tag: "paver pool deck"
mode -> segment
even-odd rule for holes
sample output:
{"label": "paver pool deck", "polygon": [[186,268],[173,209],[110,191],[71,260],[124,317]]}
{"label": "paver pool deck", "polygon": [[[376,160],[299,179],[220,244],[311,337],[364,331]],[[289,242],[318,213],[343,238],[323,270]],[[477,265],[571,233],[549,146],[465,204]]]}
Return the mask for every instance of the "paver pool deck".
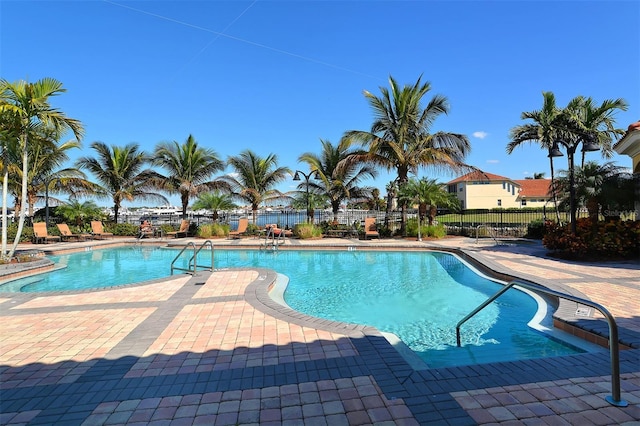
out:
{"label": "paver pool deck", "polygon": [[[604,305],[616,318],[622,343],[632,348],[620,352],[621,397],[629,406],[617,407],[604,400],[611,392],[611,364],[608,350],[569,356],[448,368],[416,369],[374,328],[312,318],[279,305],[268,296],[268,288],[278,274],[268,269],[236,269],[175,276],[149,283],[102,290],[50,294],[0,293],[0,425],[48,424],[53,425],[415,425],[636,425],[640,424],[640,262],[581,263],[552,259],[539,243],[499,244],[462,237],[431,241],[326,239],[309,241],[288,240],[282,248],[323,247],[335,249],[457,249],[470,261],[477,261],[502,276],[517,277],[577,295]],[[585,311],[567,303],[557,313],[569,323],[606,335],[607,329],[597,314],[584,318]],[[112,243],[116,241],[65,243],[21,247],[53,251]],[[246,238],[234,240],[214,240],[214,245],[257,248],[260,240]],[[152,241],[164,244],[187,240]]]}

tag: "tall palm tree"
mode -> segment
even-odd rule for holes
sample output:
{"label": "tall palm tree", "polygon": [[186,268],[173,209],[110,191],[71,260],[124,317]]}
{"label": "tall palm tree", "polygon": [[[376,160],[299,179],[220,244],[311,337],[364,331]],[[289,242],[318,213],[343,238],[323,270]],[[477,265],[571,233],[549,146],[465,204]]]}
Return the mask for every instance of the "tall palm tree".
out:
{"label": "tall palm tree", "polygon": [[[18,173],[18,166],[17,161],[10,159],[10,154],[17,153],[18,149],[19,131],[19,120],[17,116],[8,111],[0,110],[0,142],[2,150],[1,160],[2,178],[2,200],[1,204],[2,228],[0,258],[4,258],[7,248],[8,205],[9,181],[10,174],[14,175]],[[0,102],[5,102],[1,99]]]}
{"label": "tall palm tree", "polygon": [[[552,92],[542,92],[543,98],[543,105],[541,109],[528,112],[521,113],[521,120],[531,120],[532,122],[513,127],[510,132],[510,142],[507,144],[506,151],[509,155],[518,147],[526,143],[537,143],[548,155],[550,166],[551,181],[553,186],[555,177],[554,162],[554,157],[552,154],[552,149],[557,147],[557,143],[562,137],[564,125],[561,109],[557,107],[555,96]],[[557,201],[554,194],[554,202],[557,221],[560,222],[560,216]]]}
{"label": "tall palm tree", "polygon": [[[448,114],[449,106],[446,97],[436,94],[423,109],[421,103],[431,88],[430,82],[421,83],[421,76],[414,85],[401,86],[390,76],[390,90],[381,86],[381,96],[376,96],[367,91],[363,92],[374,112],[374,120],[370,131],[351,130],[345,133],[345,138],[362,143],[369,149],[366,157],[360,157],[362,161],[369,161],[388,170],[395,170],[397,174],[397,184],[401,186],[408,181],[409,173],[416,174],[421,166],[446,171],[459,171],[473,169],[463,162],[471,148],[468,138],[461,134],[441,131],[431,134],[430,127],[441,114]],[[406,235],[406,202],[401,202],[402,217],[401,222],[401,234]]]}
{"label": "tall palm tree", "polygon": [[[28,180],[29,150],[30,136],[35,129],[46,127],[53,128],[59,135],[71,130],[77,141],[81,140],[83,133],[83,127],[79,120],[68,117],[61,111],[51,106],[49,99],[66,91],[60,82],[52,78],[44,78],[34,83],[29,83],[23,80],[12,83],[4,79],[0,79],[0,114],[7,114],[15,119],[11,122],[17,126],[14,133],[19,139],[20,149],[22,153],[22,182],[20,195],[22,199],[17,232],[12,248],[6,253],[6,235],[3,230],[2,238],[2,256],[11,258],[20,240],[26,214],[27,201],[26,203]],[[3,205],[7,195],[3,194]]]}
{"label": "tall palm tree", "polygon": [[[564,115],[565,125],[568,127],[570,135],[566,136],[570,139],[566,142],[577,144],[581,141],[586,141],[593,142],[599,146],[602,154],[603,158],[609,159],[613,157],[614,152],[612,146],[614,141],[620,136],[624,135],[625,130],[615,127],[615,114],[619,111],[626,111],[628,106],[625,100],[621,98],[604,100],[599,106],[591,97],[578,96],[570,100],[564,111]],[[582,151],[581,166],[585,165],[585,151]]]}
{"label": "tall palm tree", "polygon": [[141,151],[138,144],[132,143],[122,147],[114,145],[109,146],[102,142],[96,141],[91,144],[91,148],[96,152],[97,157],[81,157],[76,162],[77,168],[86,169],[93,174],[101,186],[104,193],[110,195],[113,202],[114,220],[117,224],[119,210],[123,201],[132,201],[136,199],[157,200],[161,202],[168,203],[167,199],[162,195],[154,191],[162,187],[163,177],[156,172],[146,167],[151,161],[147,154]]}
{"label": "tall palm tree", "polygon": [[222,193],[216,190],[212,192],[202,193],[199,195],[192,208],[195,210],[201,210],[199,209],[210,210],[212,213],[212,220],[215,224],[219,217],[219,211],[225,211],[235,209],[236,206],[232,199],[231,195]]}
{"label": "tall palm tree", "polygon": [[[317,173],[317,180],[307,182],[313,192],[326,196],[330,202],[335,223],[338,221],[339,207],[343,200],[354,198],[366,198],[370,196],[372,188],[359,186],[360,182],[367,178],[374,178],[378,175],[372,166],[354,161],[355,155],[365,153],[349,148],[349,141],[344,139],[334,146],[330,141],[321,139],[322,149],[320,154],[306,152],[299,156],[298,161],[307,163],[312,171]],[[299,185],[307,185],[306,182]]]}
{"label": "tall palm tree", "polygon": [[[29,154],[27,198],[28,215],[33,216],[34,204],[44,198],[46,207],[48,207],[49,193],[65,193],[72,197],[94,194],[97,190],[96,185],[87,180],[86,175],[77,168],[69,167],[60,168],[69,160],[68,151],[82,147],[80,142],[75,140],[59,143],[60,135],[53,129],[38,129],[31,137],[31,142],[28,148]],[[17,182],[23,178],[21,170],[15,173],[16,194],[18,194]],[[20,163],[20,157],[16,155],[16,162]]]}
{"label": "tall palm tree", "polygon": [[154,158],[154,164],[166,170],[169,174],[166,178],[165,187],[168,193],[180,193],[183,219],[186,217],[188,205],[190,198],[210,190],[220,188],[220,183],[210,179],[215,172],[224,170],[224,162],[218,156],[214,150],[200,147],[193,136],[189,135],[185,142],[181,145],[177,141],[160,143],[155,149]]}
{"label": "tall palm tree", "polygon": [[229,157],[227,162],[235,171],[235,175],[226,175],[220,179],[228,184],[232,192],[232,195],[249,203],[252,209],[253,223],[256,224],[257,218],[257,210],[262,202],[280,198],[285,198],[283,194],[274,188],[275,185],[285,180],[287,176],[291,174],[291,170],[287,167],[279,167],[277,164],[277,156],[274,154],[270,154],[263,158],[259,156],[251,150],[244,150],[239,155]]}

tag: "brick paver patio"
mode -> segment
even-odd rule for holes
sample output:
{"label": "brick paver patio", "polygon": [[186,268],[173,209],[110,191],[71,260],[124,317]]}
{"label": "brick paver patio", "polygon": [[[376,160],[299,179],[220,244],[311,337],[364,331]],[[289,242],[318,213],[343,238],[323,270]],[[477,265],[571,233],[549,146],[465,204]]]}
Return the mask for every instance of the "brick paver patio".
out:
{"label": "brick paver patio", "polygon": [[[420,242],[388,240],[372,241],[326,239],[313,242],[287,241],[285,246],[324,245],[339,249],[348,246],[402,249],[436,248],[457,249],[470,261],[480,261],[493,271],[576,293],[606,306],[618,320],[622,342],[636,348],[620,352],[622,399],[630,404],[626,407],[614,407],[603,398],[611,393],[610,361],[608,352],[461,367],[415,370],[376,329],[308,317],[277,304],[268,295],[268,286],[276,280],[276,272],[263,269],[236,269],[177,276],[145,284],[106,290],[47,295],[3,293],[0,297],[0,424],[129,425],[229,425],[244,424],[279,425],[463,425],[486,424],[521,425],[636,425],[640,423],[640,271],[639,263],[581,264],[547,258],[538,244],[494,245],[461,238]],[[589,318],[571,317],[566,321],[600,332],[603,328],[597,314]],[[214,241],[218,245],[246,246],[255,249],[257,240]],[[90,243],[50,244],[51,249],[79,247]]]}

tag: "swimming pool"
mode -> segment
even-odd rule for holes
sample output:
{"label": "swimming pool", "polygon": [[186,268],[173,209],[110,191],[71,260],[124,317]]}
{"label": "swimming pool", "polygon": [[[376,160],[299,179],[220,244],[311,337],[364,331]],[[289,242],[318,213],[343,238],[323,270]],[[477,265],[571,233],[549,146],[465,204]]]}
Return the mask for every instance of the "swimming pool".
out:
{"label": "swimming pool", "polygon": [[[332,320],[373,326],[382,332],[393,333],[430,367],[450,366],[570,354],[582,352],[574,346],[565,344],[541,332],[549,318],[548,312],[535,329],[527,325],[540,311],[538,302],[529,295],[519,291],[507,292],[462,327],[463,348],[456,347],[455,326],[458,321],[500,288],[501,284],[484,277],[452,254],[439,252],[381,251],[287,251],[229,250],[215,249],[215,268],[252,267],[270,268],[290,278],[283,300],[292,308],[309,315]],[[176,250],[151,247],[121,247],[51,257],[52,261],[68,266],[64,270],[17,280],[0,287],[0,291],[21,291],[26,292],[107,287],[168,276],[170,263],[177,254]],[[89,272],[97,277],[97,281],[90,282]]]}

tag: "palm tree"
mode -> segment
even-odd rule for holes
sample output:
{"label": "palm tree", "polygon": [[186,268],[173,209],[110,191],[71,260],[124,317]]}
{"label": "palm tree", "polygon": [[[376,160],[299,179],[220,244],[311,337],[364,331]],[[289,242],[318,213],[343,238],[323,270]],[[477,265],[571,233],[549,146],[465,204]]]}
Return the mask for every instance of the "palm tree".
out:
{"label": "palm tree", "polygon": [[8,111],[0,110],[0,140],[2,151],[1,161],[2,163],[2,200],[1,204],[2,216],[2,232],[1,241],[0,258],[4,258],[7,248],[8,203],[9,183],[9,176],[18,173],[18,166],[17,161],[10,160],[10,153],[17,153],[19,136],[18,132],[19,126],[19,121],[18,117]]}
{"label": "palm tree", "polygon": [[[585,141],[592,142],[599,146],[603,157],[608,159],[612,158],[614,152],[612,146],[614,141],[620,136],[624,135],[625,131],[615,127],[615,115],[619,110],[626,111],[628,106],[625,100],[620,98],[616,99],[609,99],[605,100],[599,105],[590,97],[577,96],[569,102],[564,111],[564,120],[570,134],[564,136],[569,139],[565,142],[576,145],[581,141]],[[581,166],[585,165],[585,155],[586,151],[582,150]]]}
{"label": "palm tree", "polygon": [[[509,155],[518,147],[526,143],[538,143],[540,146],[548,155],[550,165],[551,183],[554,184],[555,174],[552,150],[557,148],[557,142],[561,139],[560,134],[563,132],[564,124],[562,120],[562,111],[557,107],[555,96],[552,92],[542,92],[543,98],[543,105],[541,110],[537,110],[521,113],[521,120],[532,120],[532,122],[517,126],[511,129],[510,134],[510,142],[507,144],[506,151]],[[557,201],[554,194],[554,202],[557,221],[560,222],[560,216]]]}
{"label": "palm tree", "polygon": [[[0,79],[0,114],[7,114],[14,119],[9,121],[16,126],[12,135],[19,137],[19,143],[22,154],[22,165],[21,206],[17,232],[12,248],[6,253],[6,235],[3,230],[2,251],[1,255],[5,257],[12,257],[20,240],[26,214],[28,177],[30,136],[36,129],[45,127],[54,129],[59,134],[63,134],[67,131],[73,132],[77,141],[82,139],[83,127],[79,121],[66,116],[63,112],[51,106],[49,98],[60,94],[66,91],[60,82],[52,78],[44,78],[34,83],[19,81],[11,83],[4,79]],[[3,190],[3,205],[5,205],[6,195]]]}
{"label": "palm tree", "polygon": [[299,157],[298,161],[307,163],[312,172],[316,172],[317,180],[307,182],[310,189],[315,193],[326,196],[330,202],[335,223],[338,221],[339,207],[343,200],[354,198],[368,198],[372,192],[372,188],[358,186],[365,178],[375,178],[377,174],[372,166],[354,161],[357,155],[363,155],[363,152],[350,149],[348,140],[343,139],[335,147],[330,141],[321,139],[322,151],[319,155],[309,152],[304,153]]}
{"label": "palm tree", "polygon": [[[577,204],[584,206],[587,210],[591,223],[597,223],[602,206],[614,206],[620,210],[625,207],[633,197],[632,179],[624,168],[617,166],[611,162],[600,164],[591,160],[583,166],[577,166],[575,170],[575,187]],[[562,205],[566,205],[570,202],[568,198],[570,182],[569,172],[562,170],[562,177],[558,178],[554,187]]]}
{"label": "palm tree", "polygon": [[[49,193],[66,193],[72,197],[95,194],[97,190],[96,185],[88,181],[84,173],[76,168],[70,167],[61,168],[69,159],[68,151],[82,147],[80,142],[75,140],[59,143],[60,135],[53,129],[38,129],[31,137],[31,142],[28,148],[29,153],[27,201],[28,216],[33,216],[33,210],[35,203],[45,198],[45,208],[48,209]],[[21,170],[15,172],[16,192],[18,195],[18,187],[17,183],[22,177]],[[20,157],[16,155],[16,162],[20,161]]]}
{"label": "palm tree", "polygon": [[384,223],[384,227],[389,230],[389,221],[393,207],[394,201],[397,196],[397,190],[398,190],[396,181],[390,181],[385,187],[387,192],[386,201],[386,205]]}
{"label": "palm tree", "polygon": [[[367,91],[364,93],[374,112],[374,120],[370,131],[349,131],[345,133],[345,138],[364,144],[368,149],[367,157],[359,157],[363,161],[369,161],[388,170],[394,169],[397,174],[397,184],[401,186],[408,181],[409,173],[416,174],[421,166],[448,171],[460,171],[474,168],[465,164],[464,160],[471,148],[468,138],[461,134],[440,131],[432,134],[428,131],[438,116],[449,113],[449,106],[446,97],[436,94],[423,110],[421,103],[426,94],[432,89],[429,82],[421,83],[421,76],[414,85],[401,87],[390,77],[391,90],[381,87],[382,96],[378,97]],[[406,235],[406,202],[401,202],[402,217],[401,222],[401,234]]]}
{"label": "palm tree", "polygon": [[219,211],[228,211],[236,208],[236,206],[233,202],[231,195],[222,193],[219,191],[213,191],[215,192],[201,193],[197,198],[192,207],[195,210],[203,209],[212,211],[212,220],[215,224],[219,217]]}
{"label": "palm tree", "polygon": [[538,173],[534,173],[533,176],[527,177],[525,177],[525,179],[532,180],[544,179],[544,177],[546,173],[544,172],[540,172]]}
{"label": "palm tree", "polygon": [[100,219],[102,215],[101,209],[97,205],[95,202],[90,200],[82,202],[75,199],[56,207],[56,213],[64,218],[66,222],[71,222],[82,229],[85,224],[94,219]]}
{"label": "palm tree", "polygon": [[163,186],[163,177],[154,171],[144,167],[152,161],[145,153],[139,150],[139,145],[134,143],[128,144],[123,147],[114,145],[110,147],[102,142],[96,141],[91,144],[91,148],[96,152],[98,158],[90,157],[81,157],[75,162],[78,168],[87,170],[92,173],[101,185],[103,193],[111,195],[114,206],[114,220],[117,224],[119,210],[123,201],[131,201],[138,199],[158,200],[164,203],[169,202],[161,193],[151,192]]}
{"label": "palm tree", "polygon": [[455,209],[459,207],[459,203],[455,197],[446,190],[443,186],[434,179],[420,178],[422,179],[411,179],[399,189],[399,199],[418,204],[418,230],[420,230],[420,225],[421,221],[428,217],[428,226],[432,226],[436,216],[438,206]]}
{"label": "palm tree", "polygon": [[182,145],[175,141],[161,143],[156,147],[154,155],[154,164],[161,167],[167,171],[169,175],[166,179],[165,188],[171,193],[179,193],[181,198],[182,216],[186,217],[189,200],[193,196],[197,196],[203,192],[220,188],[220,182],[210,180],[211,176],[216,172],[224,170],[224,164],[214,150],[200,147],[193,136],[189,135],[186,141]]}
{"label": "palm tree", "polygon": [[250,150],[244,150],[239,155],[229,157],[228,163],[235,171],[235,175],[227,175],[221,178],[222,181],[227,183],[232,191],[232,195],[251,204],[253,219],[253,223],[256,224],[257,216],[257,210],[262,202],[285,197],[282,193],[272,188],[277,184],[285,180],[287,175],[291,175],[291,170],[286,167],[277,167],[277,157],[274,153],[262,158]]}

